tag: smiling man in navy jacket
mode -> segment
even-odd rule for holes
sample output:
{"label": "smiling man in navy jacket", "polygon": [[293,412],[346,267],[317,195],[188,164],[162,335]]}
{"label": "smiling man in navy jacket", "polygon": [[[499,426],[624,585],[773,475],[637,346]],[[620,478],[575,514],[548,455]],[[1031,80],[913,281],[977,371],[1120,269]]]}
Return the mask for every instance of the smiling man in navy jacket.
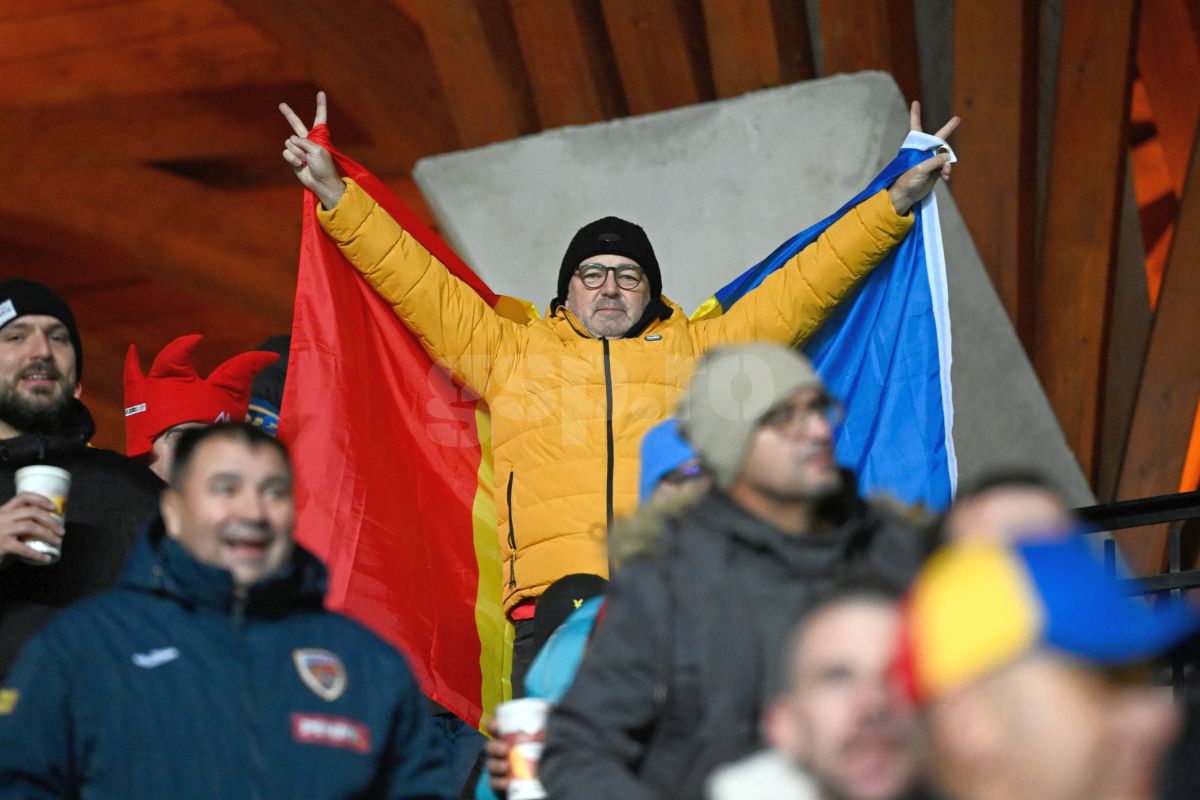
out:
{"label": "smiling man in navy jacket", "polygon": [[365,628],[324,608],[326,569],[292,540],[291,470],[284,447],[271,437],[247,425],[223,425],[186,432],[178,443],[170,488],[162,495],[161,514],[142,539],[118,587],[67,610],[30,642],[0,693],[0,797],[63,797],[448,798],[441,759],[433,747],[422,700],[403,657]]}

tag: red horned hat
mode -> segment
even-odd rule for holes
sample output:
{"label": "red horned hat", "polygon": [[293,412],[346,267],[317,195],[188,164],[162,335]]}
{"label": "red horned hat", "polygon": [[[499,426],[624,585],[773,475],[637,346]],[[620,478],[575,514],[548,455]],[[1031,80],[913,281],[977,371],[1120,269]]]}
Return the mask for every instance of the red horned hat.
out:
{"label": "red horned hat", "polygon": [[165,430],[185,422],[208,423],[245,420],[250,397],[251,383],[257,373],[278,359],[278,354],[254,351],[236,355],[215,368],[206,379],[201,379],[191,361],[191,353],[202,338],[199,333],[176,338],[156,356],[148,374],[143,374],[136,348],[132,343],[127,354],[124,377],[125,401],[126,447],[128,457],[138,457],[150,452],[153,440]]}

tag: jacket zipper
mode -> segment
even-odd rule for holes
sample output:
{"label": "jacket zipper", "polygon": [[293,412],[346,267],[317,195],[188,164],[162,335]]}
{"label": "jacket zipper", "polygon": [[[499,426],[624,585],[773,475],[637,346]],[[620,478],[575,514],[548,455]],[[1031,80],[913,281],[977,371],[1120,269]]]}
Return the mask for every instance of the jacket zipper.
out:
{"label": "jacket zipper", "polygon": [[241,652],[245,684],[243,693],[245,713],[253,772],[251,795],[252,800],[261,800],[264,796],[262,789],[265,773],[265,758],[263,753],[253,680],[253,668],[251,651],[245,629],[245,616],[246,598],[237,598],[234,602],[232,617],[232,623]]}
{"label": "jacket zipper", "polygon": [[509,518],[509,523],[508,542],[510,549],[509,572],[509,587],[514,589],[517,585],[515,575],[515,563],[516,549],[514,515],[512,500],[512,496],[514,476],[515,472],[510,472],[507,487],[506,495]]}
{"label": "jacket zipper", "polygon": [[614,517],[613,506],[614,460],[613,402],[609,339],[602,339],[603,346],[606,404],[606,435],[607,457],[606,492],[606,511],[607,527],[611,529]]}

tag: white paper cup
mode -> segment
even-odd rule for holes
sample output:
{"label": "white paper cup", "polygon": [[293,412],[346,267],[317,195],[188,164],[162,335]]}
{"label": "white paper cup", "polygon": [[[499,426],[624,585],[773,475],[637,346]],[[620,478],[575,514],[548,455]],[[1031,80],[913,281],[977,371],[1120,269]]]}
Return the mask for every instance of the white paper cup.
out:
{"label": "white paper cup", "polygon": [[[65,507],[71,481],[70,473],[66,469],[45,465],[31,465],[17,470],[15,474],[16,491],[36,494],[47,498],[55,505],[57,517],[63,518],[65,514]],[[32,549],[51,556],[52,560],[48,562],[37,562],[26,559],[28,563],[46,566],[57,562],[61,555],[59,548],[36,539],[28,539],[24,542]]]}
{"label": "white paper cup", "polygon": [[539,800],[546,797],[546,792],[537,779],[537,769],[543,746],[546,722],[551,706],[548,701],[532,698],[524,698],[500,704],[496,709],[495,719],[501,737],[509,746],[508,758],[510,770],[510,780],[507,796],[510,800]]}

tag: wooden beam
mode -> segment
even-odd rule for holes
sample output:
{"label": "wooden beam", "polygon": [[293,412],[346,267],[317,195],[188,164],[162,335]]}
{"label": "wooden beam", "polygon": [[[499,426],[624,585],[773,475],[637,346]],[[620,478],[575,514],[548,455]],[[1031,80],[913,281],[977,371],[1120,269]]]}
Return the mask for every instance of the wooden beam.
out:
{"label": "wooden beam", "polygon": [[734,96],[761,88],[780,85],[814,77],[812,49],[804,3],[787,0],[703,0],[703,10],[716,96],[721,98]]}
{"label": "wooden beam", "polygon": [[706,101],[715,98],[700,6],[693,0],[602,0],[603,12],[629,110],[633,114],[642,114]]}
{"label": "wooden beam", "polygon": [[[1196,137],[1191,164],[1151,333],[1119,483],[1118,497],[1131,498],[1177,492],[1184,471],[1200,390],[1200,363],[1195,342],[1196,314],[1200,304],[1200,137]],[[1145,535],[1122,542],[1126,558],[1138,575],[1160,566],[1165,552],[1163,535],[1158,542]]]}
{"label": "wooden beam", "polygon": [[10,176],[20,192],[0,192],[0,213],[5,219],[5,238],[27,241],[75,242],[80,266],[86,265],[88,248],[96,245],[121,254],[134,269],[157,280],[168,280],[195,293],[215,293],[230,302],[272,319],[289,319],[293,303],[299,230],[300,192],[298,186],[247,199],[235,192],[221,191],[156,170],[123,165],[59,173],[20,170]]}
{"label": "wooden beam", "polygon": [[[312,79],[347,109],[380,145],[394,150],[409,165],[424,156],[456,149],[460,145],[421,29],[389,0],[367,0],[338,4],[335,14],[326,0],[290,0],[285,4],[272,0],[222,0],[288,54],[305,63]],[[336,135],[338,121],[331,118],[330,125]]]}
{"label": "wooden beam", "polygon": [[462,144],[470,148],[535,132],[539,128],[532,93],[526,77],[512,17],[504,0],[419,0],[421,23]]}
{"label": "wooden beam", "polygon": [[27,18],[0,22],[0,53],[4,54],[5,74],[4,104],[64,102],[117,94],[135,95],[303,80],[300,66],[222,6],[211,2],[181,3],[170,0],[144,0],[140,2],[98,6],[55,16]]}
{"label": "wooden beam", "polygon": [[1094,486],[1097,500],[1106,502],[1118,499],[1117,487],[1146,351],[1152,319],[1145,269],[1145,248],[1132,167],[1137,161],[1129,157],[1123,194],[1107,352],[1104,391],[1102,402],[1102,430]]}
{"label": "wooden beam", "polygon": [[1141,0],[1137,54],[1138,70],[1149,101],[1176,195],[1180,195],[1184,188],[1192,145],[1200,115],[1200,98],[1194,88],[1200,81],[1200,48],[1192,28],[1187,2],[1183,0]]}
{"label": "wooden beam", "polygon": [[[39,166],[51,170],[118,163],[141,163],[250,155],[259,155],[284,163],[277,156],[287,132],[271,112],[280,101],[311,105],[317,87],[307,83],[289,83],[158,94],[133,97],[93,98],[66,103],[9,106],[0,104],[0,118],[4,119],[6,138],[24,166]],[[366,133],[335,104],[330,113],[337,122],[338,146],[356,146],[366,142]]]}
{"label": "wooden beam", "polygon": [[133,4],[139,0],[6,0],[0,7],[0,20],[9,21],[28,20],[62,15],[92,8],[103,5]]}
{"label": "wooden beam", "polygon": [[541,127],[546,129],[575,124],[587,124],[627,113],[610,47],[598,7],[586,0],[563,0],[557,3],[548,3],[543,0],[508,0],[530,82]]}
{"label": "wooden beam", "polygon": [[1088,0],[1066,0],[1063,11],[1061,48],[1048,185],[1047,210],[1036,299],[1033,362],[1069,443],[1089,480],[1094,480],[1106,344],[1121,195],[1126,159],[1127,125],[1136,11],[1131,4],[1110,7],[1101,15]]}
{"label": "wooden beam", "polygon": [[956,148],[971,155],[972,168],[955,176],[954,194],[982,260],[1023,342],[1031,341],[1034,246],[1034,211],[1037,102],[1038,3],[1032,0],[1003,4],[982,0],[959,0],[955,7],[953,108],[971,123],[956,134]]}
{"label": "wooden beam", "polygon": [[876,69],[890,72],[907,100],[920,99],[921,91],[913,0],[818,0],[822,49],[822,75]]}

